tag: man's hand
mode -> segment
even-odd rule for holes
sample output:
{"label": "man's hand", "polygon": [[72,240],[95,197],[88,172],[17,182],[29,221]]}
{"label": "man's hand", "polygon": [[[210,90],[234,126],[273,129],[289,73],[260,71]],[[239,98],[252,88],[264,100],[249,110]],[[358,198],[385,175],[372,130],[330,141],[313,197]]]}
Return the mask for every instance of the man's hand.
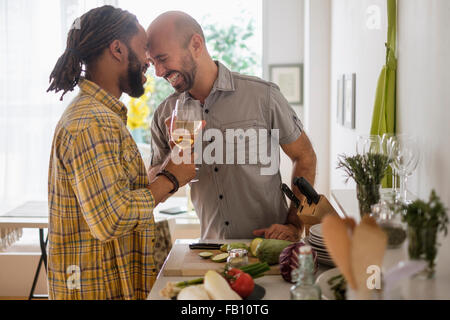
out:
{"label": "man's hand", "polygon": [[[195,154],[191,153],[189,163],[175,164],[172,160],[172,154],[167,158],[161,169],[165,169],[174,175],[178,180],[180,188],[185,185],[194,179],[196,175]],[[179,150],[177,147],[172,150],[172,153],[177,153],[181,159],[183,156],[183,152],[191,152],[191,150]]]}
{"label": "man's hand", "polygon": [[267,239],[274,239],[285,240],[289,241],[296,242],[300,240],[300,236],[299,231],[295,226],[290,224],[284,225],[278,224],[274,224],[268,228],[255,230],[252,232],[256,236],[263,236]]}

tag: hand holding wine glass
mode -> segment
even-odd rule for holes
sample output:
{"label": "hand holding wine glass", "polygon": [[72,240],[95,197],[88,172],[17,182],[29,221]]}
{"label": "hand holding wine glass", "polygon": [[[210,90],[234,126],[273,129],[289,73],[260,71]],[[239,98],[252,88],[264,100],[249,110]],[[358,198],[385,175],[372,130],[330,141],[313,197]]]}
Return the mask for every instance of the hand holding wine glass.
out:
{"label": "hand holding wine glass", "polygon": [[[202,108],[198,100],[180,98],[177,100],[175,108],[174,108],[170,122],[170,134],[171,142],[183,151],[183,153],[188,152],[189,154],[193,152],[193,148],[196,140],[205,124],[206,123],[202,120],[203,116]],[[199,180],[193,180],[190,182],[195,182]]]}

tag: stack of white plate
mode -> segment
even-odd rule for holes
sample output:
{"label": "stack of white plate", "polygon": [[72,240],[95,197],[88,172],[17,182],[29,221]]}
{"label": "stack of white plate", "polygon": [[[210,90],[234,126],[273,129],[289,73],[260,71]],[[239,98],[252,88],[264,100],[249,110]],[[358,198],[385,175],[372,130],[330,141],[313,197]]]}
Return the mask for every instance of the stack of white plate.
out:
{"label": "stack of white plate", "polygon": [[323,240],[322,229],[322,225],[318,224],[311,227],[310,229],[310,233],[306,240],[310,246],[314,249],[317,254],[317,261],[322,264],[330,266],[335,266],[333,261],[327,250]]}

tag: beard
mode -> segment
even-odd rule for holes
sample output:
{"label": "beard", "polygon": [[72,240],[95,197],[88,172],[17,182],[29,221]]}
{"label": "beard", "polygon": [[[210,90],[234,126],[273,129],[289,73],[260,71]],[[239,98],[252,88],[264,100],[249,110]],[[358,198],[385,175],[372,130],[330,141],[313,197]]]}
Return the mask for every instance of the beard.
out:
{"label": "beard", "polygon": [[173,88],[179,93],[182,93],[188,91],[192,89],[195,83],[195,81],[197,70],[197,66],[191,54],[189,53],[182,58],[182,69],[179,71],[175,71],[180,74],[183,79],[183,81],[178,85]]}
{"label": "beard", "polygon": [[128,66],[127,77],[125,81],[123,80],[120,82],[122,83],[121,87],[123,87],[122,91],[127,93],[130,97],[137,98],[141,97],[145,93],[145,89],[142,80],[143,65],[139,61],[137,57],[132,48],[128,47],[128,53],[129,51],[128,58],[129,62]]}

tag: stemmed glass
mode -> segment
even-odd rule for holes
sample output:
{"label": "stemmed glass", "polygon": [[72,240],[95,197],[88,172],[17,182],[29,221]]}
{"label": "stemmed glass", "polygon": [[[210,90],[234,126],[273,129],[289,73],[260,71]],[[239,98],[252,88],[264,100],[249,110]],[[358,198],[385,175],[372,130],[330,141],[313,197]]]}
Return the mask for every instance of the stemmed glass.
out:
{"label": "stemmed glass", "polygon": [[369,153],[381,153],[381,140],[380,136],[376,135],[361,135],[357,137],[357,139],[356,150],[357,154],[362,155]]}
{"label": "stemmed glass", "polygon": [[398,145],[396,141],[396,134],[387,133],[382,136],[381,141],[381,146],[383,154],[386,155],[391,162],[390,165],[392,172],[392,190],[395,194],[397,191],[396,171],[393,162],[393,160],[396,149]]}
{"label": "stemmed glass", "polygon": [[417,168],[420,156],[418,142],[417,138],[412,137],[404,135],[400,135],[395,138],[397,144],[394,148],[393,153],[394,151],[393,163],[394,167],[398,174],[400,179],[400,200],[404,203],[408,203],[407,196],[407,192],[406,185],[408,177],[412,175],[413,171]]}
{"label": "stemmed glass", "polygon": [[[203,120],[202,122],[203,115],[200,101],[192,99],[179,98],[177,101],[171,117],[170,127],[171,139],[174,144],[184,151],[190,150],[189,155],[193,152],[195,141],[203,127]],[[197,182],[199,179],[195,179],[190,182]],[[199,169],[196,168],[197,174]]]}

